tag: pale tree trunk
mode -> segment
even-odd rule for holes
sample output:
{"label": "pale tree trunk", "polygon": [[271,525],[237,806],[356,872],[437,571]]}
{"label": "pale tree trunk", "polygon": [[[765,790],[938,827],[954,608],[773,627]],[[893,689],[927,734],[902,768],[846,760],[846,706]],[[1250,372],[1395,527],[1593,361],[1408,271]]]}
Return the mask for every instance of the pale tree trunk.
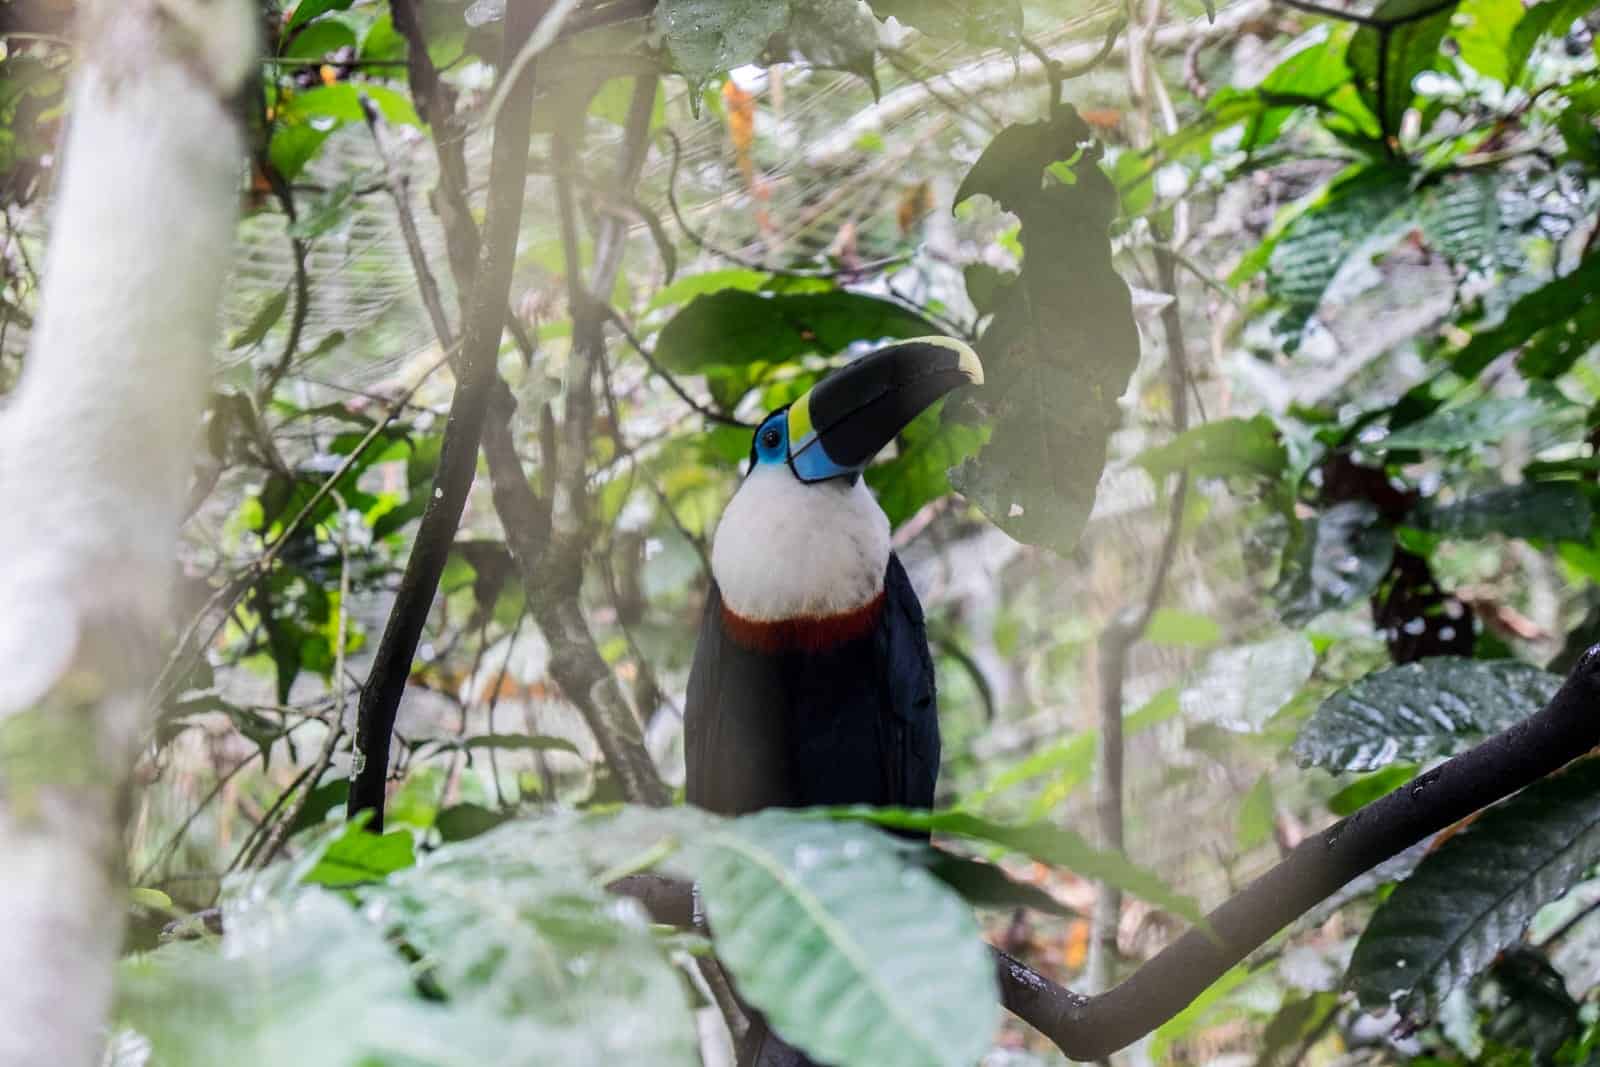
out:
{"label": "pale tree trunk", "polygon": [[10,1067],[78,1067],[99,1062],[125,908],[121,847],[128,773],[144,723],[141,711],[168,611],[175,544],[218,325],[218,309],[233,243],[245,143],[227,100],[236,96],[253,64],[255,15],[248,0],[92,0],[84,6],[81,50],[49,243],[40,314],[21,380],[0,417],[0,914],[0,1063]]}

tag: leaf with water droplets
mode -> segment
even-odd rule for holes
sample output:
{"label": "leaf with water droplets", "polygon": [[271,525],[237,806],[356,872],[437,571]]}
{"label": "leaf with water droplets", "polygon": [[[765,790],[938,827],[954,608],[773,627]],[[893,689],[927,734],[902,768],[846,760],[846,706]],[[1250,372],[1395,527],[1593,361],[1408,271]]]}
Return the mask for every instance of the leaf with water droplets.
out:
{"label": "leaf with water droplets", "polygon": [[1398,760],[1417,762],[1443,755],[1449,755],[1534,713],[1549,701],[1561,684],[1561,677],[1514,660],[1484,661],[1453,657],[1436,657],[1376,672],[1326,699],[1306,723],[1293,747],[1300,764],[1347,772],[1367,772]]}
{"label": "leaf with water droplets", "polygon": [[744,998],[763,1012],[780,1036],[813,1056],[842,1067],[967,1067],[988,1049],[999,1014],[994,968],[972,914],[958,896],[925,870],[905,865],[893,841],[879,831],[790,812],[772,811],[746,817],[705,839],[700,886],[718,954]]}
{"label": "leaf with water droplets", "polygon": [[1292,545],[1273,595],[1279,602],[1281,619],[1289,626],[1303,626],[1322,612],[1342,608],[1370,595],[1391,565],[1394,549],[1393,532],[1380,522],[1376,508],[1366,501],[1341,503],[1303,524],[1297,545]]}
{"label": "leaf with water droplets", "polygon": [[1600,856],[1600,759],[1589,758],[1537,783],[1487,811],[1432,852],[1378,909],[1355,949],[1347,979],[1366,1005],[1381,1008],[1397,1001],[1407,1013],[1430,1014],[1449,992],[1483,971],[1504,948],[1516,941],[1539,908],[1567,891]]}
{"label": "leaf with water droplets", "polygon": [[1468,495],[1444,505],[1427,504],[1414,515],[1412,522],[1421,529],[1448,537],[1476,538],[1495,533],[1511,537],[1558,541],[1588,541],[1593,517],[1591,505],[1583,489],[1575,482],[1527,482],[1516,485],[1499,487]]}

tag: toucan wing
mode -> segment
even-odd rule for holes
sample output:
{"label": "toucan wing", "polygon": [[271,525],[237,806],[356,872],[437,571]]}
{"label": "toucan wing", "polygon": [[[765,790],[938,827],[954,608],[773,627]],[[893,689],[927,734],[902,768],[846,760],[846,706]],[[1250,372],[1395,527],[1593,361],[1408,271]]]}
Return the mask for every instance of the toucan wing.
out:
{"label": "toucan wing", "polygon": [[940,760],[940,746],[935,678],[922,608],[898,555],[891,552],[886,570],[882,663],[890,710],[904,732],[902,744],[885,747],[884,755],[893,765],[885,768],[887,779],[897,784],[895,803],[908,807],[932,808]]}
{"label": "toucan wing", "polygon": [[723,626],[721,591],[714,580],[710,583],[689,679],[684,714],[686,778],[686,800],[691,804],[723,814],[740,814],[771,806],[792,804],[785,709],[788,700],[776,662],[734,644]]}

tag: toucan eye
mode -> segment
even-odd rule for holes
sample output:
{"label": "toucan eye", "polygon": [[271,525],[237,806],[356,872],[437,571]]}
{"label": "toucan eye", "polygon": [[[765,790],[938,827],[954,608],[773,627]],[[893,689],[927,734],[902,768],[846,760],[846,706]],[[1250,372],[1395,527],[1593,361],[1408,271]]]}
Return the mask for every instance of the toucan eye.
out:
{"label": "toucan eye", "polygon": [[769,427],[762,432],[761,437],[761,442],[763,448],[770,449],[774,449],[780,444],[780,435],[778,430],[774,427]]}

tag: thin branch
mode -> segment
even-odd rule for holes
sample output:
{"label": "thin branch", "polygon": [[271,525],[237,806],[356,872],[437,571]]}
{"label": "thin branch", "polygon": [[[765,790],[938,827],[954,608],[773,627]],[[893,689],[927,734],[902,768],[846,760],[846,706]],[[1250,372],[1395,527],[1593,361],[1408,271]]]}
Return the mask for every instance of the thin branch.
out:
{"label": "thin branch", "polygon": [[645,362],[652,372],[666,383],[673,393],[695,412],[709,421],[728,426],[754,430],[754,426],[722,411],[709,407],[693,398],[669,371],[658,362],[651,351],[647,350],[614,307],[607,305],[602,309],[607,319]]}
{"label": "thin branch", "polygon": [[334,492],[339,509],[339,544],[341,560],[339,587],[339,606],[336,626],[335,667],[333,675],[334,701],[333,716],[324,742],[305,785],[267,835],[263,846],[254,860],[254,866],[264,868],[275,859],[288,835],[304,810],[311,794],[330,765],[338,743],[343,736],[346,705],[345,670],[350,582],[348,522],[348,507],[343,497]]}
{"label": "thin branch", "polygon": [[[1064,988],[999,950],[994,950],[1002,1001],[1008,1009],[1049,1038],[1070,1060],[1096,1060],[1128,1046],[1173,1017],[1255,948],[1351,880],[1478,810],[1503,799],[1585,755],[1600,742],[1600,644],[1583,656],[1561,689],[1542,710],[1303,841],[1280,862],[1207,915],[1211,935],[1193,928],[1109,991],[1090,998]],[[610,885],[611,891],[639,899],[658,921],[686,927],[693,925],[690,884],[653,875],[634,875]]]}
{"label": "thin branch", "polygon": [[1423,20],[1455,6],[1460,0],[1441,0],[1427,7],[1401,15],[1384,18],[1336,9],[1308,0],[1274,0],[1279,4],[1301,12],[1330,18],[1378,30],[1389,30],[1402,25]]}
{"label": "thin branch", "polygon": [[[359,706],[349,812],[373,811],[370,829],[381,832],[391,737],[398,707],[474,475],[485,416],[499,380],[496,367],[523,208],[524,179],[531,136],[533,78],[524,75],[497,117],[491,159],[486,231],[472,288],[472,310],[465,320],[456,386],[431,494]],[[508,7],[502,61],[502,70],[543,15],[545,3],[528,3]]]}

